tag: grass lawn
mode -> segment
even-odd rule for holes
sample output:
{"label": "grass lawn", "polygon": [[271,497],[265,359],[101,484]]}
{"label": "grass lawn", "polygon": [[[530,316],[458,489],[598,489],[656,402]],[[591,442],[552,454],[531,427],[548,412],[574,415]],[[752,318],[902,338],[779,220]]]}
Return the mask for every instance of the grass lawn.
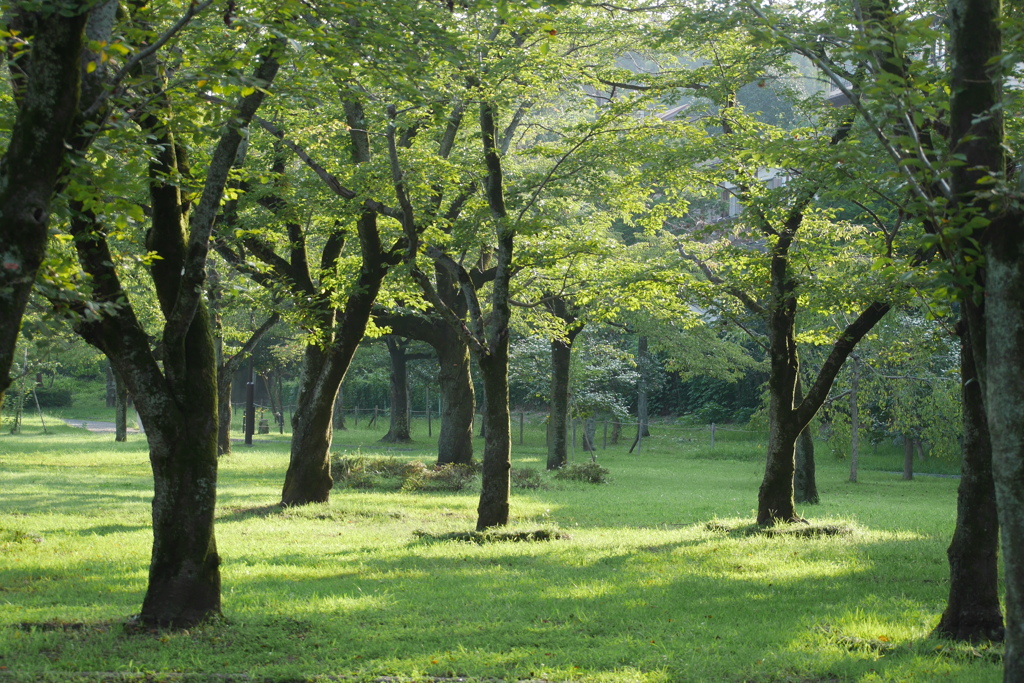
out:
{"label": "grass lawn", "polygon": [[[545,488],[513,491],[513,529],[557,531],[568,537],[542,542],[469,543],[437,537],[474,528],[476,494],[335,489],[330,504],[287,510],[276,507],[288,457],[287,436],[264,436],[221,461],[217,538],[222,560],[224,620],[187,631],[129,632],[124,625],[142,604],[150,549],[149,508],[152,485],[143,438],[116,445],[110,436],[51,426],[48,436],[27,419],[23,435],[0,435],[0,680],[183,680],[179,674],[204,674],[194,680],[393,680],[696,681],[995,681],[1001,679],[1000,647],[966,647],[929,638],[948,592],[945,552],[954,524],[957,479],[925,476],[906,483],[865,454],[859,485],[846,483],[848,465],[821,454],[817,472],[823,504],[800,511],[814,521],[837,525],[850,533],[813,537],[748,535],[763,466],[756,435],[719,431],[713,451],[704,432],[656,428],[639,456],[626,454],[629,442],[597,453],[613,480],[602,486],[544,478]],[[544,469],[542,432],[528,425],[521,445],[515,416],[515,466]],[[338,453],[383,454],[365,422],[335,436]],[[389,454],[431,462],[430,441],[420,425],[416,443]]]}

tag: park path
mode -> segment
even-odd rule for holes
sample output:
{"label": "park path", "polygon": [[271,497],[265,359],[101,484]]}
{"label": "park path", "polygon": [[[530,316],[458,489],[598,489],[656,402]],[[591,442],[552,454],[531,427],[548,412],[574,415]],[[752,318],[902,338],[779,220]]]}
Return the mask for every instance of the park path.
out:
{"label": "park path", "polygon": [[[79,428],[83,428],[90,432],[101,433],[114,433],[116,429],[115,423],[102,421],[74,419],[63,419],[63,422],[69,426]],[[143,433],[138,428],[127,428],[127,434],[138,434]]]}

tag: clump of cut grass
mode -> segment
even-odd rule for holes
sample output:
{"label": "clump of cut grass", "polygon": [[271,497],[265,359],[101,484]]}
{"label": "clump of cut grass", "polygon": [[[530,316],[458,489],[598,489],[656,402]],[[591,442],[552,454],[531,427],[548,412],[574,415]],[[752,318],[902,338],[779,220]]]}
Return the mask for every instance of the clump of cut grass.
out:
{"label": "clump of cut grass", "polygon": [[476,478],[478,469],[474,465],[456,464],[445,464],[428,470],[424,465],[421,469],[417,469],[407,477],[401,487],[402,492],[424,491],[429,492],[458,492],[469,488]]}
{"label": "clump of cut grass", "polygon": [[595,484],[608,483],[610,471],[594,462],[580,463],[568,464],[555,471],[554,475],[555,479],[585,482]]}
{"label": "clump of cut grass", "polygon": [[758,536],[798,538],[809,538],[839,536],[847,536],[855,533],[855,528],[849,524],[839,523],[800,523],[782,524],[770,527],[765,527],[754,524],[742,524],[730,525],[719,520],[713,520],[705,523],[704,528],[709,531],[726,534],[735,537]]}
{"label": "clump of cut grass", "polygon": [[427,471],[427,467],[420,461],[410,461],[391,456],[378,457],[356,456],[341,456],[335,455],[332,459],[332,473],[338,486],[346,488],[369,490],[402,490],[407,481]]}
{"label": "clump of cut grass", "polygon": [[511,477],[511,484],[513,488],[534,490],[544,488],[545,486],[543,480],[539,471],[532,468],[512,468],[510,473]]}
{"label": "clump of cut grass", "polygon": [[453,541],[469,542],[483,545],[484,544],[506,542],[536,542],[571,539],[569,535],[556,531],[543,529],[528,531],[487,531],[453,532],[441,534],[434,534],[423,531],[415,531],[414,535],[428,542]]}

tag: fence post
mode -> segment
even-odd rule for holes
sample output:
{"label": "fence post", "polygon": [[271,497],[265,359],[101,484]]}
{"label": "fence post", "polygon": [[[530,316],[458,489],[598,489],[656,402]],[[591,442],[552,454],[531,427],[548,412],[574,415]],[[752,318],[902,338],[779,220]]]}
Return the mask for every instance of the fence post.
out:
{"label": "fence post", "polygon": [[573,462],[575,460],[576,436],[576,421],[574,418],[572,421],[572,446],[571,453]]}
{"label": "fence post", "polygon": [[524,421],[525,411],[521,407],[520,414],[520,445],[522,446],[524,443]]}
{"label": "fence post", "polygon": [[425,406],[427,416],[428,430],[428,437],[432,437],[431,405],[430,407],[430,396],[429,385],[425,389],[426,393]]}
{"label": "fence post", "polygon": [[638,456],[642,453],[643,433],[643,423],[638,416],[638,428],[637,443],[637,447],[636,451]]}
{"label": "fence post", "polygon": [[716,427],[715,423],[711,423],[710,427],[711,441],[711,448],[714,449],[715,445],[715,435]]}

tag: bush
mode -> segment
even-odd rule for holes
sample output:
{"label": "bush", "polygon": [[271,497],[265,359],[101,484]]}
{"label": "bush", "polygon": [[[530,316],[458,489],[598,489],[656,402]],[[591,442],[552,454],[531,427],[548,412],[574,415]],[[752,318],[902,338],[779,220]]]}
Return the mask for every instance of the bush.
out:
{"label": "bush", "polygon": [[584,462],[586,463],[569,464],[555,471],[554,476],[556,479],[578,481],[597,484],[604,483],[608,481],[609,470],[600,466],[595,462]]}
{"label": "bush", "polygon": [[532,468],[511,468],[511,483],[513,487],[521,489],[538,489],[543,488],[544,484],[539,471]]}
{"label": "bush", "polygon": [[[55,388],[37,387],[35,393],[38,399],[40,407],[45,408],[71,407],[73,402],[72,390]],[[26,401],[26,405],[31,405],[32,400],[29,396]]]}

